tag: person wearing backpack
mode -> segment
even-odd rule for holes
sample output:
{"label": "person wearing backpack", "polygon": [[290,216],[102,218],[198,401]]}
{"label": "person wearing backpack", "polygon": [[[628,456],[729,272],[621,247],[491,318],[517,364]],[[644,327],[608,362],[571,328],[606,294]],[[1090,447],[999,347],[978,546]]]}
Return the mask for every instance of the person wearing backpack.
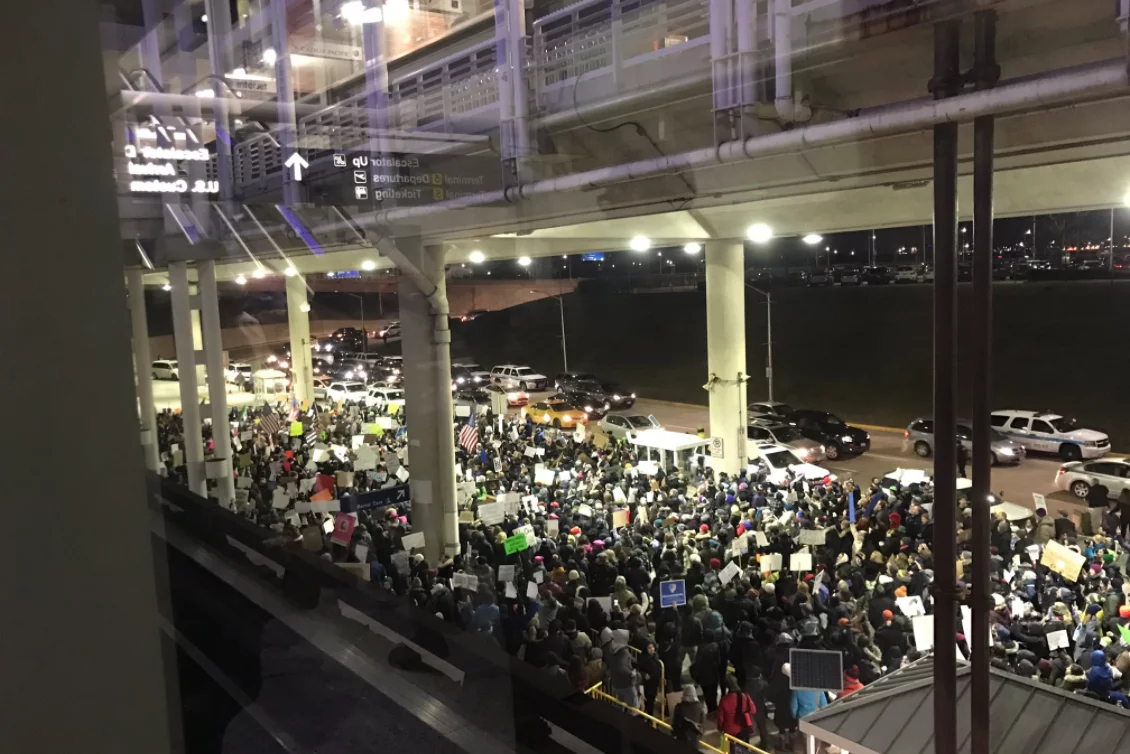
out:
{"label": "person wearing backpack", "polygon": [[724,734],[730,735],[748,744],[753,733],[755,717],[758,710],[749,695],[741,691],[735,677],[727,674],[725,681],[726,692],[718,705],[717,720],[717,728]]}

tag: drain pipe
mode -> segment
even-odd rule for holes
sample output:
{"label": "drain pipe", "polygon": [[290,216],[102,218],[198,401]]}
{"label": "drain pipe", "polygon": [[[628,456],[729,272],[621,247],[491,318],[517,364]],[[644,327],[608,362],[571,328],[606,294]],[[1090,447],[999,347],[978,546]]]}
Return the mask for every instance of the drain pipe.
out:
{"label": "drain pipe", "polygon": [[796,112],[793,89],[791,21],[791,0],[774,0],[774,46],[775,68],[775,109],[782,123],[790,123],[795,120]]}

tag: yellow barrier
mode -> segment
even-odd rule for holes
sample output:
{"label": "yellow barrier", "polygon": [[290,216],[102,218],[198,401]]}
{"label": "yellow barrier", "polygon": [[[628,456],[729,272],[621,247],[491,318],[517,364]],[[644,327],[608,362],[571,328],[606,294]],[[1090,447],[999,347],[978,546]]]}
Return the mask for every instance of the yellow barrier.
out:
{"label": "yellow barrier", "polygon": [[[625,709],[635,715],[644,718],[655,728],[671,734],[672,726],[668,723],[631,706],[600,690],[601,683],[588,689],[585,693],[593,698],[610,702]],[[701,741],[699,745],[703,750],[717,754],[727,754],[728,749],[721,749]],[[722,744],[726,745],[724,738]]]}
{"label": "yellow barrier", "polygon": [[[661,718],[666,720],[668,716],[666,690],[666,684],[665,665],[662,660],[657,658],[661,668],[661,675],[660,679],[658,700]],[[629,650],[637,655],[641,655],[643,653],[637,648],[628,645]]]}
{"label": "yellow barrier", "polygon": [[727,754],[731,754],[734,750],[732,745],[736,744],[740,750],[754,752],[757,754],[768,754],[767,752],[755,746],[728,734],[723,734],[723,751]]}

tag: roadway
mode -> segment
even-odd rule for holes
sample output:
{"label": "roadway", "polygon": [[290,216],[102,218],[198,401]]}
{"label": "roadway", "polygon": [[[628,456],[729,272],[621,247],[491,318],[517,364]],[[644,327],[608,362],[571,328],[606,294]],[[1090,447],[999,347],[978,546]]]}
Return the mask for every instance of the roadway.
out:
{"label": "roadway", "polygon": [[[1073,511],[1083,506],[1070,494],[1054,489],[1054,478],[1060,463],[1056,457],[1030,457],[1016,467],[994,467],[992,474],[992,488],[1005,500],[1033,508],[1032,492],[1045,495],[1052,513],[1061,509]],[[864,483],[896,468],[932,469],[932,459],[922,459],[904,446],[901,430],[866,427],[872,436],[872,449],[863,455],[820,464],[842,478],[849,477]],[[631,410],[623,413],[653,415],[668,429],[695,434],[700,427],[709,431],[709,415],[706,407],[640,398]],[[179,384],[170,381],[154,381],[155,400],[158,410],[180,408]],[[251,405],[253,394],[228,392],[229,406]],[[199,392],[201,399],[207,401],[207,389],[201,385]],[[550,393],[531,394],[531,400],[547,397]],[[971,473],[971,464],[966,469]]]}
{"label": "roadway", "polygon": [[[1060,509],[1074,511],[1082,506],[1078,500],[1068,493],[1056,490],[1054,480],[1060,462],[1058,458],[1047,456],[1028,457],[1016,467],[994,467],[992,471],[992,487],[1004,500],[1034,508],[1032,493],[1038,493],[1046,496],[1050,512],[1054,513]],[[864,483],[896,468],[932,469],[933,460],[920,458],[904,445],[903,432],[899,430],[877,428],[864,425],[872,437],[872,449],[862,455],[819,464],[841,477],[849,477]],[[629,413],[646,415],[653,414],[666,428],[694,434],[701,427],[709,429],[709,417],[707,407],[652,400],[640,399]],[[968,464],[966,472],[972,473],[972,464]]]}

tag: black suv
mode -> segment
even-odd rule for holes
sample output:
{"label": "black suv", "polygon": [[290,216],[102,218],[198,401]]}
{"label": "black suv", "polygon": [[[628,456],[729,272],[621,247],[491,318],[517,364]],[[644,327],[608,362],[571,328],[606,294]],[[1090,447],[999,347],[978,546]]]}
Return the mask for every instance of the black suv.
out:
{"label": "black suv", "polygon": [[796,425],[804,436],[820,442],[825,445],[826,456],[828,460],[834,461],[845,455],[858,455],[870,450],[870,436],[866,431],[849,425],[834,414],[825,411],[796,409],[783,416],[790,423]]}
{"label": "black suv", "polygon": [[560,393],[571,395],[576,405],[601,406],[605,412],[630,408],[635,404],[636,395],[625,388],[614,383],[602,382],[592,374],[578,373],[566,373],[557,375],[555,382]]}
{"label": "black suv", "polygon": [[333,352],[339,352],[364,353],[366,340],[364,332],[357,328],[340,328],[332,333],[329,339],[334,345]]}

